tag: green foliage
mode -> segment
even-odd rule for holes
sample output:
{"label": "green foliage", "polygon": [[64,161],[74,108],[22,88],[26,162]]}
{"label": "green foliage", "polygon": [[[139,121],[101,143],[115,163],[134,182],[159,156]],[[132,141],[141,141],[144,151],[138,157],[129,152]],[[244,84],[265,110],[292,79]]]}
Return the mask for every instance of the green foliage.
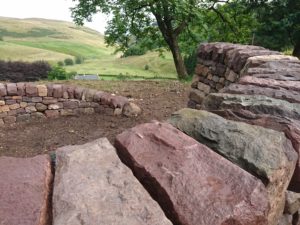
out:
{"label": "green foliage", "polygon": [[300,0],[276,0],[270,1],[262,0],[256,1],[248,0],[244,0],[250,10],[255,13],[257,19],[259,23],[255,32],[255,44],[259,45],[276,50],[282,51],[289,48],[294,47],[293,55],[300,57]]}
{"label": "green foliage", "polygon": [[187,69],[188,74],[191,76],[195,75],[194,74],[195,68],[197,63],[197,59],[196,52],[192,52],[194,53],[184,56],[184,62]]}
{"label": "green foliage", "polygon": [[68,58],[64,60],[64,64],[67,66],[74,65],[74,63],[73,59],[69,58]]}
{"label": "green foliage", "polygon": [[148,64],[146,66],[145,64],[144,70],[148,71],[150,68]]}
{"label": "green foliage", "polygon": [[0,41],[4,41],[4,40],[2,36],[0,36]]}
{"label": "green foliage", "polygon": [[163,48],[171,51],[173,56],[174,62],[177,69],[178,77],[182,78],[187,76],[182,57],[179,42],[180,37],[184,35],[188,36],[189,28],[193,21],[197,21],[204,10],[209,10],[214,7],[218,0],[171,0],[173,1],[163,0],[159,1],[149,0],[132,1],[132,0],[101,1],[92,0],[94,1],[77,0],[78,4],[72,9],[72,15],[76,23],[82,25],[85,20],[91,20],[93,14],[100,12],[107,14],[112,15],[107,27],[105,34],[105,40],[108,45],[117,46],[118,50],[125,52],[134,43],[139,43],[143,42],[144,49]]}
{"label": "green foliage", "polygon": [[84,58],[80,56],[76,56],[75,60],[75,64],[82,64],[84,62]]}
{"label": "green foliage", "polygon": [[62,61],[58,61],[57,64],[58,66],[63,67],[64,66],[64,62]]}
{"label": "green foliage", "polygon": [[33,37],[44,37],[48,36],[61,34],[61,33],[56,31],[56,30],[47,29],[43,28],[34,28],[29,31],[25,33],[21,33],[10,31],[9,31],[6,29],[1,29],[0,27],[0,36],[12,37],[16,38]]}
{"label": "green foliage", "polygon": [[65,69],[60,66],[54,66],[48,74],[48,79],[51,80],[65,80],[72,79],[76,73],[76,71],[74,75],[74,72],[67,73]]}
{"label": "green foliage", "polygon": [[130,47],[124,52],[123,57],[133,56],[137,56],[144,55],[146,52],[146,50],[137,45],[135,45]]}

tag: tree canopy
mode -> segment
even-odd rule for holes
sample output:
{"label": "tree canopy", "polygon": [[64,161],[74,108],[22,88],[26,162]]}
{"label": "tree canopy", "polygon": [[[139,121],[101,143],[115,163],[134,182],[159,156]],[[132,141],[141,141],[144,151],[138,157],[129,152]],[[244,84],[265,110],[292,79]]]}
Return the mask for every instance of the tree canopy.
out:
{"label": "tree canopy", "polygon": [[280,51],[292,47],[293,49],[293,55],[300,57],[300,0],[274,0],[270,1],[264,0],[244,0],[250,10],[255,13],[258,22],[258,26],[256,30],[256,43],[265,47]]}
{"label": "tree canopy", "polygon": [[185,78],[187,74],[183,61],[179,42],[180,36],[189,34],[189,28],[193,23],[199,19],[204,10],[214,9],[218,2],[223,2],[223,0],[141,0],[137,1],[133,0],[81,0],[73,0],[78,2],[76,6],[72,9],[72,14],[74,19],[77,24],[83,24],[84,19],[91,20],[93,14],[100,12],[112,15],[104,36],[108,45],[117,45],[120,50],[124,51],[129,48],[132,44],[142,41],[143,45],[150,49],[160,47],[167,47],[172,53],[177,72],[179,78]]}
{"label": "tree canopy", "polygon": [[294,55],[300,55],[300,11],[300,0],[183,0],[87,0],[72,0],[78,3],[72,10],[72,16],[77,24],[82,25],[85,20],[91,20],[93,15],[99,12],[107,14],[110,19],[105,34],[105,40],[107,44],[117,46],[118,50],[132,54],[139,49],[135,49],[136,46],[144,51],[154,49],[167,49],[171,51],[179,79],[187,77],[187,71],[183,59],[182,53],[186,53],[191,54],[199,43],[205,41],[223,41],[247,44],[258,44],[272,49],[281,50],[288,47],[294,46]]}

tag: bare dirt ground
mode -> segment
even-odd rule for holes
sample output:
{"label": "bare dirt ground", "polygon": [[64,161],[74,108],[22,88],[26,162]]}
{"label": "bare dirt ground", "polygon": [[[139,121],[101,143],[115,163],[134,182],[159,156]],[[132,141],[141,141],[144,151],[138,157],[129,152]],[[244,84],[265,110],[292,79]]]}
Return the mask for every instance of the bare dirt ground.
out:
{"label": "bare dirt ground", "polygon": [[174,112],[186,106],[188,98],[189,83],[183,83],[176,81],[89,81],[81,82],[69,81],[63,83],[68,83],[106,91],[131,98],[135,99],[135,103],[139,105],[143,110],[143,114],[137,118],[129,118],[118,116],[98,114],[75,117],[63,117],[56,119],[49,119],[37,122],[24,123],[0,128],[0,156],[29,157],[41,154],[46,154],[51,152],[62,146],[69,145],[82,144],[102,137],[106,137],[113,143],[116,135],[129,128],[133,127],[138,124],[154,120],[164,121]]}

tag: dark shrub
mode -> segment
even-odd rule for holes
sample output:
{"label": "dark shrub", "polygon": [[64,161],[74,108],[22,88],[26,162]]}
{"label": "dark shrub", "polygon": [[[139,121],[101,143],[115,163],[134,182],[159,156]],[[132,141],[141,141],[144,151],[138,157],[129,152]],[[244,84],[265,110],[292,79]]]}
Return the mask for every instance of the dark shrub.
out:
{"label": "dark shrub", "polygon": [[126,50],[123,55],[123,57],[133,56],[137,56],[144,55],[146,52],[146,50],[138,46],[132,46]]}
{"label": "dark shrub", "polygon": [[0,80],[5,81],[17,82],[32,81],[37,81],[43,79],[47,79],[47,75],[51,68],[49,64],[49,63],[42,61],[38,61],[30,63],[29,62],[13,61],[15,62],[9,61],[4,61],[0,60]]}
{"label": "dark shrub", "polygon": [[57,61],[57,65],[62,67],[63,65],[64,67],[64,62],[63,61],[59,61],[58,63]]}
{"label": "dark shrub", "polygon": [[184,64],[185,64],[188,75],[193,76],[194,74],[195,69],[197,62],[197,58],[196,53],[194,53],[184,56]]}
{"label": "dark shrub", "polygon": [[66,66],[73,65],[74,65],[74,63],[73,59],[69,58],[68,58],[64,60],[64,62]]}
{"label": "dark shrub", "polygon": [[75,64],[82,64],[84,62],[84,58],[80,56],[76,56],[75,60]]}

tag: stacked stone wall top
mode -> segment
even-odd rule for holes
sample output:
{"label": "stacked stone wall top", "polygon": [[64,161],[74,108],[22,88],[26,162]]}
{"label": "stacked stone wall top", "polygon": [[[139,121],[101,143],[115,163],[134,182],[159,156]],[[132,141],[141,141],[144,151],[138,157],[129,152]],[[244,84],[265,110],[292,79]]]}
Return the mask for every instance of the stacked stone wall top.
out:
{"label": "stacked stone wall top", "polygon": [[110,108],[120,114],[124,109],[124,114],[129,115],[128,108],[137,107],[125,97],[119,96],[96,90],[61,84],[52,84],[22,83],[0,83],[0,125],[9,124],[33,119],[50,118],[62,116],[73,116],[81,114],[89,114],[97,112],[102,112],[104,108]]}
{"label": "stacked stone wall top", "polygon": [[[218,92],[224,88],[230,86],[231,84],[239,82],[241,77],[249,75],[259,76],[259,74],[266,76],[276,73],[277,77],[281,77],[278,73],[280,67],[282,72],[284,71],[281,66],[290,67],[294,68],[299,62],[295,57],[285,56],[278,52],[269,50],[258,46],[244,45],[225,43],[208,43],[206,44],[201,44],[198,49],[197,60],[197,64],[192,84],[192,89],[190,96],[189,106],[193,108],[199,108],[204,97],[208,94]],[[290,79],[295,79],[295,77],[297,72],[293,69],[287,69],[295,75]],[[285,77],[286,74],[281,74]]]}

